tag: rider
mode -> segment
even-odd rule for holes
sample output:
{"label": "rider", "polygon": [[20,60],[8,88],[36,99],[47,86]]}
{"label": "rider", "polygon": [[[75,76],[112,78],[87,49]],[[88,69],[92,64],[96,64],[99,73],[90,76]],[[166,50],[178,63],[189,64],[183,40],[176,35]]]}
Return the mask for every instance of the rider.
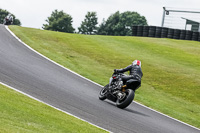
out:
{"label": "rider", "polygon": [[130,65],[123,69],[114,69],[114,73],[123,73],[127,71],[129,71],[129,75],[123,76],[122,77],[122,81],[128,81],[130,79],[137,79],[140,83],[141,81],[141,79],[143,75],[141,68],[141,61],[137,60],[134,60],[131,65]]}
{"label": "rider", "polygon": [[13,16],[10,14],[8,14],[5,18],[4,20],[4,24],[12,24],[13,22]]}

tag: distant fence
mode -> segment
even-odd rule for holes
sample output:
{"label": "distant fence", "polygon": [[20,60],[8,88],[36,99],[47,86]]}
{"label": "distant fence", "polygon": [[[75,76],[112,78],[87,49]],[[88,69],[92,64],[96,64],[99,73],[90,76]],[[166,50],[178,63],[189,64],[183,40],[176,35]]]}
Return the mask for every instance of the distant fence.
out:
{"label": "distant fence", "polygon": [[195,32],[187,30],[174,29],[170,28],[163,27],[151,26],[133,26],[132,29],[132,35],[135,36],[148,37],[165,38],[178,39],[183,40],[187,40],[200,41],[200,34],[199,32]]}

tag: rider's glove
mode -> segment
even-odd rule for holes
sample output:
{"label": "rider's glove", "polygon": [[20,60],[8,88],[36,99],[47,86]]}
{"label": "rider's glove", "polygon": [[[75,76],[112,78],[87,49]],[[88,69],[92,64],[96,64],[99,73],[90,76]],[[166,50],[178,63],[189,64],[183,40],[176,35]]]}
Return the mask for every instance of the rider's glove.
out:
{"label": "rider's glove", "polygon": [[116,69],[114,69],[114,73],[117,74],[118,72],[118,70]]}

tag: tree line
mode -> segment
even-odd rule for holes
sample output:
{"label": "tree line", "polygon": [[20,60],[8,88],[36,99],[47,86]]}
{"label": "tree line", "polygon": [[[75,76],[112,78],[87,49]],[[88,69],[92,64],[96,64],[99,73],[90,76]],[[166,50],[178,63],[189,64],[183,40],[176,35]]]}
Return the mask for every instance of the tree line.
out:
{"label": "tree line", "polygon": [[[98,25],[98,20],[97,13],[95,12],[87,12],[84,19],[78,28],[78,32],[79,34],[100,35],[105,35],[126,36],[131,36],[132,34],[132,26],[135,25],[142,25],[140,26],[148,25],[145,17],[140,15],[139,13],[132,11],[128,11],[121,13],[118,11],[110,15],[106,21],[104,18],[102,23]],[[45,30],[59,31],[61,32],[74,33],[76,32],[74,27],[72,25],[73,20],[72,16],[66,13],[62,10],[61,11],[55,10],[54,9],[51,14],[46,20],[46,24],[43,24],[42,28]],[[8,11],[1,9],[0,10],[0,22],[3,22],[3,20],[9,13]],[[21,25],[20,19],[16,19],[16,18],[12,13],[14,20],[13,24],[16,25]]]}
{"label": "tree line", "polygon": [[[148,25],[145,17],[140,15],[139,13],[135,12],[128,11],[121,13],[118,11],[113,14],[110,15],[107,20],[103,19],[103,21],[98,27],[98,20],[97,13],[95,12],[88,12],[85,16],[85,18],[81,23],[80,27],[78,27],[78,33],[83,34],[95,35],[93,34],[101,35],[109,35],[124,36],[128,36],[132,35],[132,26],[135,25],[142,25],[140,26]],[[76,31],[75,30],[72,25],[73,20],[71,16],[68,14],[61,11],[56,10],[52,12],[51,16],[47,18],[46,23],[47,21],[47,24],[43,24],[43,29],[48,30],[66,32],[70,33],[74,33]]]}

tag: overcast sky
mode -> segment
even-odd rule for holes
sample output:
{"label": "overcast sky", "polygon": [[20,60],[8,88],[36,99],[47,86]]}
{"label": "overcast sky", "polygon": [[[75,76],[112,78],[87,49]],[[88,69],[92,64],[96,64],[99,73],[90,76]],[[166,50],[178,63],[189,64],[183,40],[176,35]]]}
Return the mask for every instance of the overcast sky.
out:
{"label": "overcast sky", "polygon": [[163,7],[185,8],[192,9],[200,9],[200,0],[0,0],[0,8],[5,9],[12,13],[19,19],[24,27],[41,28],[45,21],[51,14],[55,9],[62,10],[66,13],[72,16],[73,20],[73,27],[77,29],[80,25],[82,20],[84,20],[85,16],[88,11],[93,11],[97,12],[97,14],[99,25],[102,21],[104,17],[106,20],[109,16],[117,11],[123,12],[126,11],[137,11],[140,15],[145,16],[147,20],[149,25],[161,26],[162,17],[163,11]]}

